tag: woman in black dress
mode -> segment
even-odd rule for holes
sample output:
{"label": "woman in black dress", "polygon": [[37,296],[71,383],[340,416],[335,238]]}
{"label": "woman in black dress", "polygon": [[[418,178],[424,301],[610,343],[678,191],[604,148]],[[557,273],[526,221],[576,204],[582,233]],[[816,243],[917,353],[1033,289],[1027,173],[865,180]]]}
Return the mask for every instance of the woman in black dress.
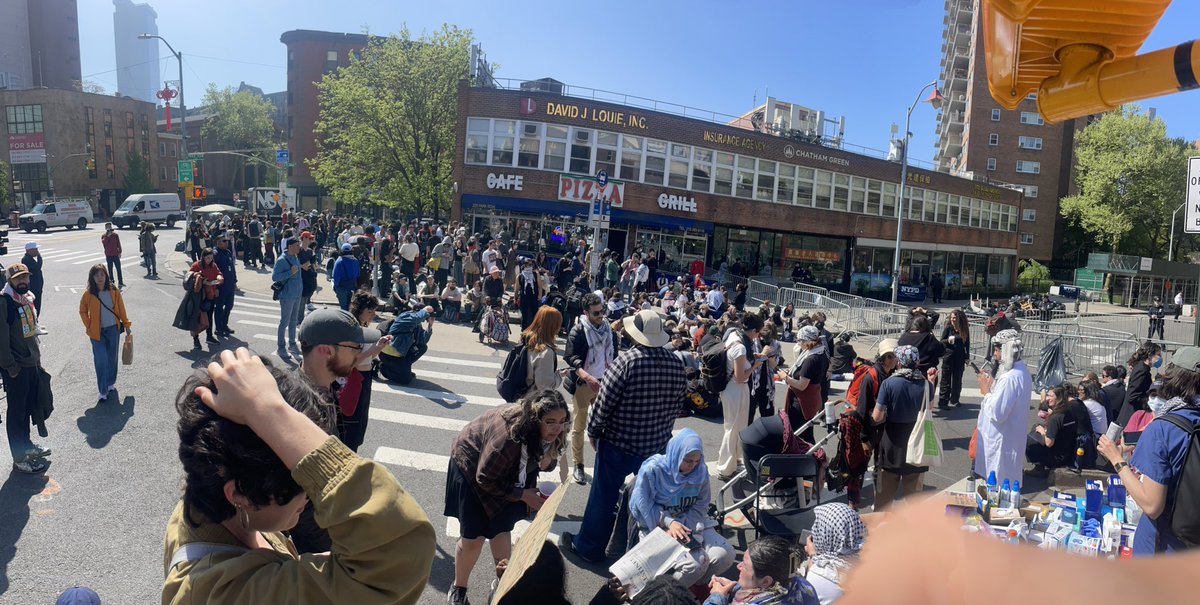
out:
{"label": "woman in black dress", "polygon": [[951,408],[959,406],[962,387],[962,378],[970,353],[970,342],[969,323],[963,310],[955,309],[951,314],[949,320],[943,329],[940,340],[947,350],[942,359],[940,389],[938,401],[938,408]]}

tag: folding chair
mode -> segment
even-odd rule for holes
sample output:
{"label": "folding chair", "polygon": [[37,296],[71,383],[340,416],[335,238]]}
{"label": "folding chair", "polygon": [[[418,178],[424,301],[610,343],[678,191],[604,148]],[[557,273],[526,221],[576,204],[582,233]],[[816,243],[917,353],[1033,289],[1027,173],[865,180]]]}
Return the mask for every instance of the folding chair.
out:
{"label": "folding chair", "polygon": [[[818,483],[819,465],[815,457],[809,454],[769,454],[756,461],[747,460],[748,472],[752,466],[755,488],[755,504],[750,519],[759,535],[772,535],[797,540],[803,531],[810,529],[815,518],[814,508],[819,504],[820,487]],[[764,510],[762,504],[764,488],[770,482],[776,482],[784,479],[795,479],[797,498],[796,506],[781,510]],[[810,500],[804,496],[804,483],[807,479],[813,486],[813,496]]]}

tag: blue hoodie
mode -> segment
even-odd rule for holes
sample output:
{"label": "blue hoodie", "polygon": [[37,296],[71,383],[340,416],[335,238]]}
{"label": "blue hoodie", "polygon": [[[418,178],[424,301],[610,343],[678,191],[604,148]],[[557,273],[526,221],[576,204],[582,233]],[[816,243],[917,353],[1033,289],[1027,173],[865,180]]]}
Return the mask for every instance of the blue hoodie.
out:
{"label": "blue hoodie", "polygon": [[[649,530],[678,521],[693,532],[699,524],[707,520],[707,511],[711,498],[708,469],[703,460],[703,448],[701,438],[693,429],[684,428],[667,443],[666,454],[657,454],[647,459],[639,469],[630,501],[631,513],[641,529]],[[685,457],[692,452],[701,452],[702,459],[693,471],[685,476],[678,469]]]}

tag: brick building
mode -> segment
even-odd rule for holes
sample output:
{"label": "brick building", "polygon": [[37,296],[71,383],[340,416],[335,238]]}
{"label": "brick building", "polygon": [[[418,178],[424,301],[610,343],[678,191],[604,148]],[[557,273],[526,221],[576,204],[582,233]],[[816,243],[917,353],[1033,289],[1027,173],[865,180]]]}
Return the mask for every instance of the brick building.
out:
{"label": "brick building", "polygon": [[318,93],[316,83],[327,73],[348,65],[352,54],[357,55],[368,43],[368,35],[307,30],[292,30],[282,34],[280,39],[287,47],[287,118],[286,136],[292,166],[288,173],[288,185],[297,189],[298,200],[302,208],[315,208],[325,195],[323,188],[318,186],[306,163],[317,154],[314,126],[319,117]]}
{"label": "brick building", "polygon": [[[598,170],[607,171],[612,205],[610,228],[601,235],[601,243],[625,256],[638,245],[659,255],[661,272],[675,274],[740,262],[756,275],[766,270],[781,279],[790,276],[796,263],[809,267],[818,284],[838,290],[882,294],[890,289],[901,165],[894,162],[712,122],[548,92],[473,87],[464,81],[459,92],[453,216],[467,220],[475,232],[504,233],[517,239],[524,253],[542,249],[555,256],[571,249],[570,241],[591,237],[590,209]],[[901,285],[921,286],[935,270],[945,273],[951,291],[1003,291],[1011,288],[1017,255],[1021,192],[936,172],[910,168],[901,264]]]}
{"label": "brick building", "polygon": [[936,162],[940,171],[986,182],[1013,184],[1022,188],[1026,198],[1019,226],[1019,256],[1051,264],[1061,241],[1062,220],[1059,214],[1059,199],[1074,194],[1072,174],[1075,132],[1086,124],[1086,120],[1073,120],[1058,124],[1046,124],[1037,108],[1036,94],[1027,97],[1016,111],[1005,110],[992,98],[988,89],[980,7],[980,0],[946,0],[941,65],[941,90],[947,102],[939,113]]}
{"label": "brick building", "polygon": [[[128,169],[128,153],[140,153],[150,164],[151,183],[158,183],[159,166],[158,135],[154,128],[155,105],[129,98],[44,88],[12,91],[0,90],[0,107],[4,111],[0,126],[0,149],[6,149],[11,171],[10,182],[2,184],[13,192],[17,209],[27,209],[40,200],[51,197],[51,178],[53,182],[53,196],[90,197],[99,216],[108,216],[125,199],[124,178]],[[88,156],[95,158],[94,170],[87,170]],[[176,191],[172,185],[159,191]]]}

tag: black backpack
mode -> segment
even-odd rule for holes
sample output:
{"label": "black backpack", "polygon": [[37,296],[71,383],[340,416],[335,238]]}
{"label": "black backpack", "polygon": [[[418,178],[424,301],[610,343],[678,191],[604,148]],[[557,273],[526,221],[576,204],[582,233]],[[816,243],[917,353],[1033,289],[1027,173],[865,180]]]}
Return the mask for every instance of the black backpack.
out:
{"label": "black backpack", "polygon": [[719,394],[724,390],[728,383],[729,378],[725,344],[719,335],[708,333],[702,339],[700,345],[701,375],[704,381],[705,389],[714,394]]}
{"label": "black backpack", "polygon": [[528,389],[527,380],[529,369],[529,364],[526,346],[522,342],[510,351],[503,364],[501,369],[496,378],[496,386],[499,394],[507,403],[512,403],[518,400]]}
{"label": "black backpack", "polygon": [[[1189,548],[1200,547],[1200,425],[1193,425],[1186,419],[1176,414],[1167,413],[1158,418],[1167,421],[1184,431],[1189,436],[1188,447],[1177,479],[1173,497],[1160,517],[1175,536]],[[1161,538],[1163,533],[1160,529],[1156,546],[1156,552],[1162,552],[1164,548]]]}

